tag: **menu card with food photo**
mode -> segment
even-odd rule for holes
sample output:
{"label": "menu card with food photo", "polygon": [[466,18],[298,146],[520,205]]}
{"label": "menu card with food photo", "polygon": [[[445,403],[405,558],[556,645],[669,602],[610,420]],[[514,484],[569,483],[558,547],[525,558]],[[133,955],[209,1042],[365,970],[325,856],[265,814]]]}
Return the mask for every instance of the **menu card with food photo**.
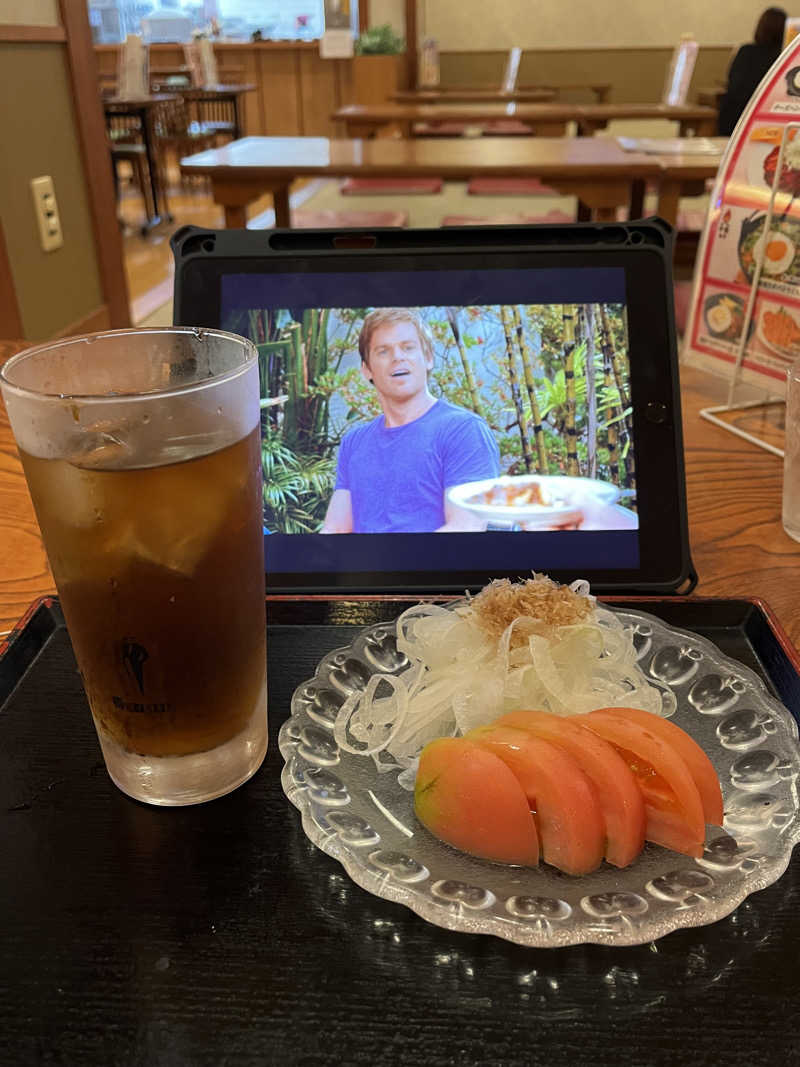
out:
{"label": "menu card with food photo", "polygon": [[766,76],[736,128],[720,167],[697,260],[690,319],[684,339],[684,358],[719,373],[760,385],[772,395],[783,396],[787,368],[800,354],[800,127],[800,38],[793,40]]}

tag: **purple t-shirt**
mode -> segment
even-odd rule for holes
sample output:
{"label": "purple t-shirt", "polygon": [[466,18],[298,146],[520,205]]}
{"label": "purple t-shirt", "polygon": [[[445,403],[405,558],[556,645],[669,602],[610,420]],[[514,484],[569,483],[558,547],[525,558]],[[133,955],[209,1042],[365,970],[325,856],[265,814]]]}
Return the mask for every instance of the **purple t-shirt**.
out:
{"label": "purple t-shirt", "polygon": [[445,488],[499,475],[499,449],[485,421],[472,412],[439,398],[425,414],[412,422],[399,427],[386,427],[383,414],[345,433],[338,454],[336,489],[350,490],[354,533],[427,532],[435,530],[445,523],[444,504]]}

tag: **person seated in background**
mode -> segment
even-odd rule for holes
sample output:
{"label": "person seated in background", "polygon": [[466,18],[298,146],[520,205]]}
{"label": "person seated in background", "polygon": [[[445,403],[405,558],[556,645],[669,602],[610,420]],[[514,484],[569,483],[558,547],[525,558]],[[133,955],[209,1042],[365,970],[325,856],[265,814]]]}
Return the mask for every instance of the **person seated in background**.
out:
{"label": "person seated in background", "polygon": [[755,30],[754,41],[739,48],[729,68],[726,91],[720,102],[718,121],[718,134],[728,137],[733,131],[741,115],[757,87],[782,50],[786,13],[782,8],[770,7],[761,14]]}

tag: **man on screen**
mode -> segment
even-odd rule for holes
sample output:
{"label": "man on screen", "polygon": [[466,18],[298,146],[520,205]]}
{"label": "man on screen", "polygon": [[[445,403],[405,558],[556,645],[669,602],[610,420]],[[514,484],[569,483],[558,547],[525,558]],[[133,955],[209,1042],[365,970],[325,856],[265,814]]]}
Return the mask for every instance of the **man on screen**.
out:
{"label": "man on screen", "polygon": [[359,337],[362,375],[375,386],[383,414],[345,433],[338,454],[336,486],[322,528],[323,533],[367,533],[475,531],[483,528],[479,521],[447,502],[447,491],[453,486],[499,475],[499,450],[486,422],[474,413],[433,396],[428,390],[428,374],[433,365],[432,337],[418,314],[403,308],[375,309],[366,316]]}

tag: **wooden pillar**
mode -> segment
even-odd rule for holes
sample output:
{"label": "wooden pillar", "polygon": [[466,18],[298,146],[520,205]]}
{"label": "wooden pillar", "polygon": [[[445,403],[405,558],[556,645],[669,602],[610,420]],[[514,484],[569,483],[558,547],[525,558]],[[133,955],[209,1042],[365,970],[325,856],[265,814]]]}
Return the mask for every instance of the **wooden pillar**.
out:
{"label": "wooden pillar", "polygon": [[112,328],[130,326],[130,316],[127,283],[124,269],[122,244],[117,216],[111,161],[106,139],[105,120],[98,90],[97,66],[85,0],[60,0],[61,19],[66,35],[67,54],[75,111],[75,116],[81,147],[102,287]]}
{"label": "wooden pillar", "polygon": [[417,0],[406,0],[405,6],[406,18],[406,88],[415,89],[418,83],[418,21]]}
{"label": "wooden pillar", "polygon": [[23,339],[24,334],[22,320],[16,293],[13,275],[5,241],[4,232],[0,221],[0,337],[11,340]]}

